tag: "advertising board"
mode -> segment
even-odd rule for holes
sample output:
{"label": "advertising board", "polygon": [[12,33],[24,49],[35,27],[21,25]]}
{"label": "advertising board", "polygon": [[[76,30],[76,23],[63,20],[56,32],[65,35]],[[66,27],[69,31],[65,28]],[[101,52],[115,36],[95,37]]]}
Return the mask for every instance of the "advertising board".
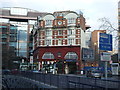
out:
{"label": "advertising board", "polygon": [[94,60],[94,54],[93,49],[87,48],[82,48],[82,60],[84,60],[89,61]]}

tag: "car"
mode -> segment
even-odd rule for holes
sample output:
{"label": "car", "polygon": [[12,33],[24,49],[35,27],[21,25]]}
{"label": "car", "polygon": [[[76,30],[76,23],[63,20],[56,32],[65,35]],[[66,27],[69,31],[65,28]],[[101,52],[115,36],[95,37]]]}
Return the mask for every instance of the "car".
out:
{"label": "car", "polygon": [[94,71],[87,71],[87,77],[100,78],[104,75],[103,74],[101,71],[97,70],[92,70]]}

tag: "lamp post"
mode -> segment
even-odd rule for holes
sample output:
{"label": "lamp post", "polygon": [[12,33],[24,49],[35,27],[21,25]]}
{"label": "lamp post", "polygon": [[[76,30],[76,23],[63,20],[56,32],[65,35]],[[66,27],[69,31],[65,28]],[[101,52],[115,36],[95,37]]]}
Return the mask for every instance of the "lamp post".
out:
{"label": "lamp post", "polygon": [[19,37],[20,31],[18,29],[18,39],[17,44],[18,42],[18,57],[19,55]]}
{"label": "lamp post", "polygon": [[96,63],[97,55],[97,43],[95,41],[94,46],[94,60]]}

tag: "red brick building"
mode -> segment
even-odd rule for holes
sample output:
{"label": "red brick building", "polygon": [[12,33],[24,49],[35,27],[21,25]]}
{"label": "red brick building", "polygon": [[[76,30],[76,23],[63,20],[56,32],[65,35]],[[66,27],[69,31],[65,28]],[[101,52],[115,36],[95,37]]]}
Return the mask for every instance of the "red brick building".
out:
{"label": "red brick building", "polygon": [[94,59],[95,59],[93,65],[93,66],[97,66],[100,65],[100,60],[101,62],[100,57],[100,52],[103,52],[99,50],[99,33],[106,33],[106,30],[95,30],[92,32],[91,39],[91,48],[93,48],[94,52],[94,56],[95,54]]}
{"label": "red brick building", "polygon": [[34,53],[33,51],[34,62],[39,62],[39,69],[43,69],[49,72],[51,72],[54,68],[56,65],[58,69],[58,72],[67,73],[75,73],[77,70],[81,70],[83,66],[82,64],[81,55],[81,49],[84,45],[84,34],[87,27],[85,25],[85,19],[82,14],[79,14],[75,12],[71,11],[62,11],[58,12],[54,12],[53,14],[47,14],[41,17],[38,17],[38,21],[36,26],[34,28],[33,33]]}

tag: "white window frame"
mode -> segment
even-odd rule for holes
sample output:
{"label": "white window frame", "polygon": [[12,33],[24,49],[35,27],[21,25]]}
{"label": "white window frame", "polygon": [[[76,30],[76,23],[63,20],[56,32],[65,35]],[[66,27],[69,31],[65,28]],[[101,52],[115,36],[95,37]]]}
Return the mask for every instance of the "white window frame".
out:
{"label": "white window frame", "polygon": [[44,55],[42,57],[42,59],[54,59],[54,55],[50,52],[48,52],[44,53]]}
{"label": "white window frame", "polygon": [[46,40],[45,41],[46,46],[47,45],[51,45],[51,41],[52,40],[48,39]]}
{"label": "white window frame", "polygon": [[68,35],[74,35],[75,33],[75,29],[68,29]]}
{"label": "white window frame", "polygon": [[72,45],[73,44],[74,46],[75,42],[75,39],[73,38],[69,38],[68,41],[68,45]]}
{"label": "white window frame", "polygon": [[62,45],[62,40],[60,38],[58,41],[58,45]]}
{"label": "white window frame", "polygon": [[58,30],[58,35],[63,35],[63,30]]}
{"label": "white window frame", "polygon": [[50,30],[46,30],[45,34],[47,35],[45,36],[51,36],[52,35],[52,31]]}
{"label": "white window frame", "polygon": [[78,59],[78,55],[74,52],[69,52],[65,55],[65,59]]}
{"label": "white window frame", "polygon": [[45,26],[52,25],[52,20],[45,20]]}
{"label": "white window frame", "polygon": [[76,18],[68,18],[68,24],[75,24],[76,22]]}

